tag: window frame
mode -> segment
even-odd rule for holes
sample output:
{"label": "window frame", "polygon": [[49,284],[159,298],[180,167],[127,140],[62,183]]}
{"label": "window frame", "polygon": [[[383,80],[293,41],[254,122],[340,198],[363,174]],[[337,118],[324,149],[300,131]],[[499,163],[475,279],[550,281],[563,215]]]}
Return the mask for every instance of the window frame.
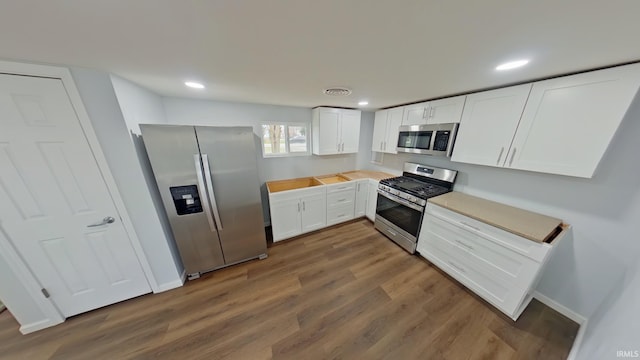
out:
{"label": "window frame", "polygon": [[[263,158],[295,157],[298,156],[309,156],[311,153],[311,144],[310,127],[308,123],[300,122],[280,122],[275,121],[271,122],[261,122],[259,126],[259,130],[261,142],[261,147]],[[281,153],[273,153],[269,154],[265,152],[265,139],[263,126],[271,126],[275,125],[284,126],[285,152]],[[301,127],[305,128],[306,140],[306,151],[302,152],[290,152],[289,133],[288,131],[290,126]]]}

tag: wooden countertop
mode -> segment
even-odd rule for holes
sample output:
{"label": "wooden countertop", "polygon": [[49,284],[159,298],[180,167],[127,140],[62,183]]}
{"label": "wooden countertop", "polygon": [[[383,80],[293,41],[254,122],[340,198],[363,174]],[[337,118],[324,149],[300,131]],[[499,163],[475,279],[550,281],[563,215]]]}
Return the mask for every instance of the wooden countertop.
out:
{"label": "wooden countertop", "polygon": [[387,173],[374,171],[360,170],[355,171],[351,171],[341,173],[339,174],[351,180],[355,180],[371,178],[379,181],[380,180],[388,178],[395,177],[395,176]]}
{"label": "wooden countertop", "polygon": [[533,241],[540,242],[544,242],[555,233],[556,229],[562,224],[562,220],[521,209],[469,195],[458,192],[451,192],[446,194],[431,198],[428,201],[432,203],[515,234]]}

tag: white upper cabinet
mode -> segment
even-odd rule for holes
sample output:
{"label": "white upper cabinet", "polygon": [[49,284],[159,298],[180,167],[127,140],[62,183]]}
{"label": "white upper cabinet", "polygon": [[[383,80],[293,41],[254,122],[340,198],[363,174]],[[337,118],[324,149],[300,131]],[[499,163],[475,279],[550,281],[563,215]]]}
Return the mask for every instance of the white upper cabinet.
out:
{"label": "white upper cabinet", "polygon": [[372,147],[372,151],[396,154],[397,140],[398,142],[399,127],[402,125],[404,108],[399,106],[398,108],[389,109],[377,111],[375,114],[374,129]]}
{"label": "white upper cabinet", "polygon": [[386,141],[387,133],[387,119],[389,110],[383,110],[375,111],[374,126],[372,145],[372,151],[380,152],[384,152],[384,142]]}
{"label": "white upper cabinet", "polygon": [[426,123],[429,124],[458,123],[461,121],[466,95],[459,96],[430,101],[428,106]]}
{"label": "white upper cabinet", "polygon": [[452,161],[492,166],[503,166],[506,156],[517,128],[531,88],[531,84],[521,85],[468,95],[459,127],[452,157]]}
{"label": "white upper cabinet", "polygon": [[360,110],[353,110],[322,107],[312,109],[312,118],[313,154],[318,155],[326,155],[350,153],[358,153],[361,116]]}
{"label": "white upper cabinet", "polygon": [[547,80],[529,84],[468,95],[453,153],[452,161],[494,166],[588,178],[592,176],[636,94],[640,84],[640,63]]}
{"label": "white upper cabinet", "polygon": [[404,106],[404,113],[402,125],[422,125],[431,124],[454,123],[459,123],[461,118],[465,101],[466,95],[446,98]]}
{"label": "white upper cabinet", "polygon": [[341,113],[340,141],[342,142],[340,153],[357,153],[359,149],[359,143],[361,119],[361,112],[356,110],[342,110]]}
{"label": "white upper cabinet", "polygon": [[637,92],[640,82],[640,65],[630,65],[538,82],[534,84],[513,142],[506,166],[511,168],[589,178],[594,172]]}
{"label": "white upper cabinet", "polygon": [[427,112],[429,103],[424,101],[423,103],[413,104],[404,106],[404,113],[402,123],[402,125],[426,125],[428,116]]}

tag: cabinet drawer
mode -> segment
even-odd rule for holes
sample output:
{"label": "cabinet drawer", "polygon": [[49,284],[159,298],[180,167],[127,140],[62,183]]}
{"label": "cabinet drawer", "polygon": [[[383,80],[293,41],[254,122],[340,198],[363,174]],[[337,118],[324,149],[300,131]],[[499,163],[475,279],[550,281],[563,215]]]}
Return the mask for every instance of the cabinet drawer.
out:
{"label": "cabinet drawer", "polygon": [[549,252],[551,245],[544,243],[538,243],[471,218],[433,204],[428,202],[425,213],[425,217],[434,216],[457,227],[464,229],[468,232],[482,239],[484,245],[488,248],[498,251],[503,251],[500,249],[507,249],[531,259],[539,263],[543,263]]}
{"label": "cabinet drawer", "polygon": [[337,192],[329,193],[327,196],[327,207],[329,208],[342,207],[350,205],[353,206],[355,198],[355,188],[351,190],[345,190]]}
{"label": "cabinet drawer", "polygon": [[434,246],[420,252],[421,255],[430,261],[491,304],[509,316],[513,318],[522,300],[526,295],[526,290],[512,287],[476,271],[470,267],[463,261],[451,255],[450,251],[446,249],[447,245],[444,245],[444,250],[439,247]]}
{"label": "cabinet drawer", "polygon": [[354,217],[354,203],[352,202],[348,204],[327,209],[327,226],[336,224],[353,219]]}
{"label": "cabinet drawer", "polygon": [[328,194],[344,191],[355,191],[356,187],[356,182],[354,181],[348,181],[350,182],[345,182],[341,183],[328,185],[326,187],[327,191],[327,195]]}
{"label": "cabinet drawer", "polygon": [[420,235],[420,241],[424,241],[427,249],[432,246],[446,250],[475,271],[515,288],[527,289],[533,281],[542,264],[506,248],[498,246],[465,229],[445,221],[432,214],[427,214],[423,223],[423,230]]}

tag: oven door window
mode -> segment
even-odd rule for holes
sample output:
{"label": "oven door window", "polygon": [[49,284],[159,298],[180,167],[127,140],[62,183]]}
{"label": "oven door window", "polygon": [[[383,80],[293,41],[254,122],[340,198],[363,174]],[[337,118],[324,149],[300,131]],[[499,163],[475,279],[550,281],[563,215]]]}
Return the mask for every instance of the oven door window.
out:
{"label": "oven door window", "polygon": [[378,215],[402,229],[408,233],[416,237],[418,236],[419,229],[422,217],[422,212],[408,207],[389,199],[386,197],[378,194],[377,198],[376,213]]}
{"label": "oven door window", "polygon": [[399,133],[398,142],[397,146],[403,148],[417,149],[426,150],[430,150],[431,143],[431,139],[433,135],[433,131],[404,131]]}

